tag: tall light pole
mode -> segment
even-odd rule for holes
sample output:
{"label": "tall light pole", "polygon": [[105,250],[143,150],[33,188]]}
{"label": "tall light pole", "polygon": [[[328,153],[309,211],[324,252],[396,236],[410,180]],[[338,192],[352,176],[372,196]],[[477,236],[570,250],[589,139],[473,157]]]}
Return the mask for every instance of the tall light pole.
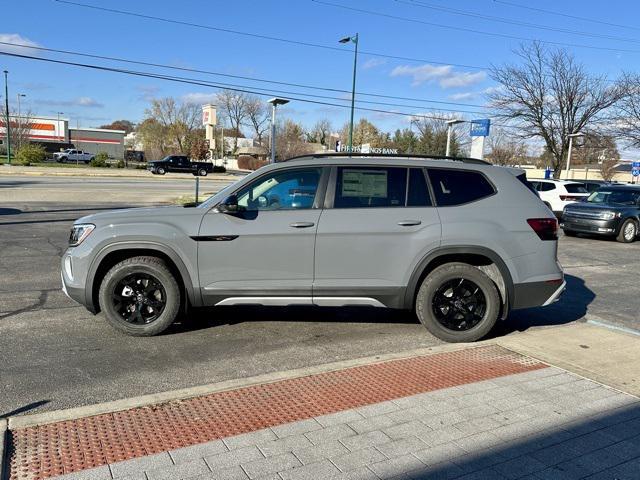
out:
{"label": "tall light pole", "polygon": [[57,120],[56,129],[57,137],[58,141],[60,138],[60,134],[59,136],[60,130],[60,115],[62,115],[65,113],[63,112],[57,112]]}
{"label": "tall light pole", "polygon": [[26,95],[24,94],[17,93],[16,95],[18,108],[17,125],[18,131],[17,140],[20,144],[16,146],[20,149],[22,141],[23,133],[21,129],[21,100],[19,99],[26,97]]}
{"label": "tall light pole", "polygon": [[8,97],[8,71],[4,69],[5,83],[5,99],[6,121],[6,128],[7,150],[7,162],[10,166],[11,162],[11,140],[10,125],[10,121]]}
{"label": "tall light pole", "polygon": [[572,151],[573,140],[574,136],[575,138],[584,136],[584,134],[579,132],[577,133],[570,134],[568,135],[569,141],[568,153],[567,158],[566,177],[567,181],[569,178],[569,174],[571,157]]}
{"label": "tall light pole", "polygon": [[275,150],[276,143],[275,139],[276,131],[276,109],[278,105],[284,105],[290,102],[289,100],[275,97],[267,101],[272,105],[271,128],[271,154],[270,163],[275,163]]}
{"label": "tall light pole", "polygon": [[356,82],[357,64],[358,45],[359,35],[357,32],[354,37],[348,36],[343,38],[339,40],[339,43],[343,43],[343,44],[351,42],[355,44],[354,53],[353,75],[350,120],[348,150],[351,154],[352,150],[353,142],[354,112]]}
{"label": "tall light pole", "polygon": [[447,136],[446,151],[445,156],[450,156],[451,144],[451,140],[453,128],[456,124],[464,123],[465,121],[464,120],[456,119],[446,120],[447,126]]}

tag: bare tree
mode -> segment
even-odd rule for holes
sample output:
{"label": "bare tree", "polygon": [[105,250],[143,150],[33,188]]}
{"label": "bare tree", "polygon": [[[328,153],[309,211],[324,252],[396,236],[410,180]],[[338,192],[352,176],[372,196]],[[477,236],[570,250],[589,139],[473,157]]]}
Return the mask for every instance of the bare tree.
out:
{"label": "bare tree", "polygon": [[162,134],[166,137],[164,145],[172,146],[174,150],[180,153],[188,153],[191,146],[191,140],[195,131],[201,128],[201,107],[196,104],[185,102],[180,102],[173,98],[168,97],[160,99],[152,99],[150,108],[146,110],[146,116],[159,124],[162,128]]}
{"label": "bare tree", "polygon": [[521,136],[525,138],[541,138],[552,157],[552,167],[554,171],[554,177],[558,178],[567,155],[570,134],[577,133],[606,121],[610,108],[624,96],[624,90],[619,83],[609,86],[603,76],[593,76],[587,73],[582,65],[576,62],[573,56],[563,50],[548,51],[539,42],[521,47],[516,53],[523,61],[522,65],[493,66],[490,71],[491,77],[501,86],[489,96],[497,117],[503,120],[515,122],[520,128]]}
{"label": "bare tree", "polygon": [[250,126],[253,130],[258,144],[262,145],[264,135],[268,131],[270,118],[269,111],[265,102],[260,97],[254,96],[250,96],[247,98],[246,109],[246,115]]}
{"label": "bare tree", "polygon": [[615,134],[628,142],[630,146],[636,148],[640,147],[640,75],[627,73],[622,77],[622,83],[624,90],[624,95],[618,105],[618,109],[614,130]]}
{"label": "bare tree", "polygon": [[[247,106],[249,102],[249,96],[246,94],[229,90],[222,90],[217,96],[216,102],[219,108],[219,111],[222,117],[229,122],[230,127],[237,132],[239,132],[247,117]],[[237,140],[238,136],[236,134],[234,142],[234,151],[236,151],[238,146]]]}
{"label": "bare tree", "polygon": [[311,140],[326,146],[327,147],[332,128],[331,123],[328,119],[322,119],[317,121],[313,127],[310,132]]}
{"label": "bare tree", "polygon": [[487,155],[487,160],[496,165],[511,166],[526,163],[527,159],[527,146],[521,139],[507,135],[505,131],[499,128],[494,128],[492,133],[487,139],[489,152]]}
{"label": "bare tree", "polygon": [[619,163],[618,159],[612,158],[613,157],[603,158],[599,166],[599,170],[600,174],[605,181],[610,182],[613,178],[616,173],[616,167]]}
{"label": "bare tree", "polygon": [[304,154],[313,153],[313,147],[304,141],[305,137],[305,131],[302,125],[287,118],[281,125],[278,125],[276,137],[276,152],[279,160],[283,160]]}
{"label": "bare tree", "polygon": [[[29,143],[30,143],[30,134],[34,126],[34,122],[32,112],[28,111],[22,111],[19,117],[17,112],[10,109],[9,111],[11,143],[14,153],[18,151],[20,147]],[[3,106],[0,111],[0,124],[5,130],[6,128],[6,111]],[[5,131],[2,136],[6,136],[6,130]]]}

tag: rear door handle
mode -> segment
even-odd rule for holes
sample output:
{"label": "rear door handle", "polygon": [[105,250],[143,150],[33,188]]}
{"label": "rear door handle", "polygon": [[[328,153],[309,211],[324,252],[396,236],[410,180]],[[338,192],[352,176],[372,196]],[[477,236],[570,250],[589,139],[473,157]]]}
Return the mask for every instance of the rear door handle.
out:
{"label": "rear door handle", "polygon": [[401,220],[403,221],[399,221],[398,224],[400,226],[416,226],[421,224],[421,221],[419,220]]}
{"label": "rear door handle", "polygon": [[313,222],[295,222],[290,224],[290,227],[297,228],[307,228],[312,227],[316,224]]}

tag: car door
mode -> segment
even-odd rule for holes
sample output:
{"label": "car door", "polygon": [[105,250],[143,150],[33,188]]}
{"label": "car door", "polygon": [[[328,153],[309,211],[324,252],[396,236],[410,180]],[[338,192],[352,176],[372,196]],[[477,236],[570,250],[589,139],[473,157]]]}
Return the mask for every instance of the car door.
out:
{"label": "car door", "polygon": [[360,304],[381,304],[391,307],[400,307],[403,303],[405,288],[414,269],[420,260],[439,245],[441,233],[439,216],[432,204],[424,169],[419,168],[376,166],[334,166],[329,184],[326,203],[321,215],[316,238],[313,302],[320,305]]}
{"label": "car door", "polygon": [[329,170],[319,167],[287,167],[269,171],[232,194],[237,195],[238,213],[223,213],[218,209],[212,209],[204,216],[198,238],[198,255],[199,279],[205,305],[250,303],[261,304],[311,304],[311,290],[313,278],[315,237]]}

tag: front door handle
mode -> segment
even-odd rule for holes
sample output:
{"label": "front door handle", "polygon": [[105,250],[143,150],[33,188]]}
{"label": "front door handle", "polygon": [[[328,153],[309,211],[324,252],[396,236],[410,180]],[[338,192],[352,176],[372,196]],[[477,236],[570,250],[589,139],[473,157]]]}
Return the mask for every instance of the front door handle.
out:
{"label": "front door handle", "polygon": [[401,220],[403,221],[399,221],[398,224],[400,226],[416,226],[421,224],[421,221],[419,220]]}
{"label": "front door handle", "polygon": [[295,222],[290,224],[290,227],[297,228],[307,228],[312,227],[316,224],[313,222]]}

